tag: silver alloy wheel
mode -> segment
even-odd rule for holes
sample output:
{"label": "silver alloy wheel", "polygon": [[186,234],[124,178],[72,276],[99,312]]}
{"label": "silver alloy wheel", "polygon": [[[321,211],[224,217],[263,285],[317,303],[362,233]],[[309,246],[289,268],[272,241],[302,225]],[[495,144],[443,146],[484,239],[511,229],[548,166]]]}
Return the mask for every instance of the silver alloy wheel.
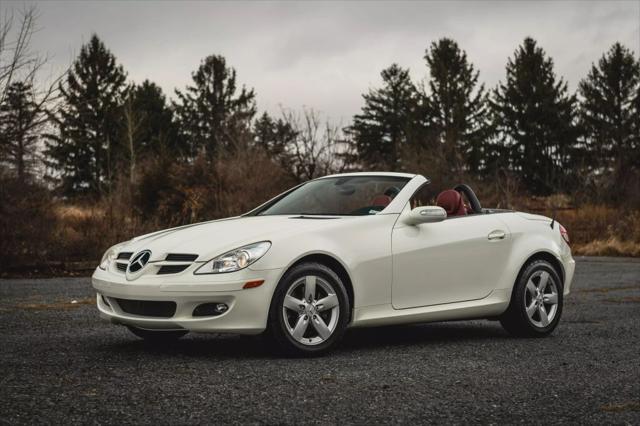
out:
{"label": "silver alloy wheel", "polygon": [[318,276],[308,275],[296,280],[289,288],[285,296],[282,313],[285,325],[291,336],[298,342],[305,345],[317,345],[327,340],[333,333],[338,323],[339,313],[339,299],[332,285]]}
{"label": "silver alloy wheel", "polygon": [[558,288],[553,278],[547,271],[540,270],[533,273],[527,282],[525,294],[525,308],[529,319],[534,326],[541,328],[548,326],[554,319],[558,309]]}

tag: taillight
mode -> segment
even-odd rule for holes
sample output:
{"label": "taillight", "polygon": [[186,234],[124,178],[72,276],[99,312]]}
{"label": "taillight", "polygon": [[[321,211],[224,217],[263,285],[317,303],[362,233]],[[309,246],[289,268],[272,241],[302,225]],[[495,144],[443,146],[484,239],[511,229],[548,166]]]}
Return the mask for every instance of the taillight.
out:
{"label": "taillight", "polygon": [[570,239],[567,231],[561,224],[560,227],[560,232],[562,237],[567,244],[571,243],[570,242]]}

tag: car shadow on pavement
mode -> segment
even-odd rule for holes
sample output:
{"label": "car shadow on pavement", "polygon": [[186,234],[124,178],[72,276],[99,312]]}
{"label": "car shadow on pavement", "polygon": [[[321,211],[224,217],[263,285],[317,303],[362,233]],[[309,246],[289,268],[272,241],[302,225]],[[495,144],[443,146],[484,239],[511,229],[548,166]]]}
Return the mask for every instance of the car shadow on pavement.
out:
{"label": "car shadow on pavement", "polygon": [[[416,325],[401,325],[347,330],[341,343],[334,353],[343,353],[362,349],[387,351],[389,347],[420,346],[428,346],[432,344],[453,343],[463,341],[494,340],[504,338],[508,336],[496,322],[470,322],[459,322],[435,323]],[[146,342],[131,336],[113,343],[102,343],[100,349],[107,351],[118,351],[120,356],[128,356],[139,357],[141,353],[172,356],[203,357],[211,359],[275,359],[283,357],[266,338],[259,336],[236,336],[216,334],[205,334],[193,333],[177,341],[159,344]]]}
{"label": "car shadow on pavement", "polygon": [[101,350],[110,351],[117,351],[120,356],[125,356],[129,355],[136,358],[143,354],[158,356],[183,356],[197,358],[201,357],[218,360],[234,358],[257,359],[264,359],[276,356],[269,349],[261,337],[253,336],[237,336],[213,334],[192,333],[183,338],[176,341],[160,343],[144,341],[133,336],[125,336],[117,342],[101,345]]}
{"label": "car shadow on pavement", "polygon": [[410,325],[402,325],[355,329],[348,330],[341,345],[342,349],[357,349],[368,348],[373,349],[377,347],[384,348],[391,346],[403,346],[407,345],[424,346],[433,344],[452,343],[463,341],[492,340],[509,337],[497,322],[483,321],[485,322],[454,321],[456,322],[446,322]]}

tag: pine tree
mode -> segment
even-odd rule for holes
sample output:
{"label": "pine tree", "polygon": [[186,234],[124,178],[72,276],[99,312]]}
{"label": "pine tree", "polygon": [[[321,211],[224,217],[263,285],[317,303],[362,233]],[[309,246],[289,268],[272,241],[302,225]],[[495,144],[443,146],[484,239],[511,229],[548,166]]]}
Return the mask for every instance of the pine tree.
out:
{"label": "pine tree", "polygon": [[194,86],[187,86],[185,92],[176,91],[179,102],[174,104],[183,137],[187,140],[190,147],[190,155],[194,156],[203,149],[209,157],[213,156],[219,149],[232,147],[238,133],[249,129],[251,121],[256,112],[255,101],[255,94],[253,89],[247,90],[244,86],[238,90],[235,69],[227,67],[225,58],[218,55],[212,55],[204,59],[197,71],[192,74]]}
{"label": "pine tree", "polygon": [[478,85],[479,72],[468,62],[466,53],[452,39],[444,38],[432,44],[425,57],[429,70],[428,91],[424,99],[424,111],[427,125],[443,147],[453,173],[458,173],[465,170],[476,173],[480,170],[483,145],[488,136],[488,109],[484,85]]}
{"label": "pine tree", "polygon": [[129,165],[129,179],[134,181],[136,165],[141,159],[159,156],[176,157],[180,158],[187,154],[188,149],[182,146],[182,141],[179,137],[179,130],[175,121],[173,111],[167,104],[166,98],[162,92],[161,88],[147,79],[140,85],[133,85],[128,88],[122,108],[121,137],[124,148],[126,161]]}
{"label": "pine tree", "polygon": [[292,128],[291,124],[280,118],[276,120],[270,117],[265,111],[254,124],[253,131],[255,144],[265,150],[271,159],[275,160],[280,166],[288,172],[291,172],[292,161],[291,154],[291,148],[295,141],[298,133]]}
{"label": "pine tree", "polygon": [[410,78],[409,71],[396,64],[392,65],[381,72],[384,87],[377,89],[373,89],[363,96],[365,103],[360,114],[354,116],[353,124],[345,130],[354,142],[360,160],[369,166],[393,170],[398,168],[402,147],[408,142],[411,123],[414,118],[417,105],[417,93],[416,88]]}
{"label": "pine tree", "polygon": [[522,46],[517,49],[513,59],[509,59],[506,69],[506,83],[500,83],[493,93],[491,104],[494,111],[496,128],[500,142],[508,149],[506,161],[513,170],[519,174],[521,180],[533,194],[544,195],[561,188],[565,183],[565,172],[571,158],[570,154],[575,145],[576,131],[574,124],[575,113],[574,109],[575,97],[568,94],[567,84],[562,78],[557,79],[553,69],[553,62],[532,38],[526,38]]}
{"label": "pine tree", "polygon": [[601,58],[597,65],[593,64],[589,74],[579,83],[580,107],[580,126],[583,134],[585,148],[589,154],[594,175],[598,177],[603,188],[609,194],[619,198],[623,196],[630,183],[629,179],[637,180],[640,169],[640,130],[638,126],[640,119],[640,63],[634,57],[633,52],[616,42]]}
{"label": "pine tree", "polygon": [[7,89],[6,95],[0,106],[0,163],[7,163],[15,174],[19,183],[24,184],[35,167],[36,161],[37,144],[40,136],[41,128],[45,120],[44,113],[38,104],[34,100],[34,95],[32,86],[23,82],[13,82]]}
{"label": "pine tree", "polygon": [[161,88],[149,80],[145,80],[139,85],[134,86],[129,94],[132,104],[133,109],[142,117],[142,123],[138,132],[139,148],[141,152],[151,154],[158,154],[164,152],[169,152],[176,156],[186,155],[186,147],[182,146],[182,142],[178,137],[178,130],[173,111],[169,106],[165,96]]}
{"label": "pine tree", "polygon": [[93,35],[88,43],[83,46],[66,79],[66,84],[61,84],[60,89],[64,104],[55,117],[58,133],[49,137],[48,152],[53,161],[52,166],[60,171],[63,191],[68,194],[77,194],[81,193],[98,194],[107,190],[116,176],[117,163],[123,156],[123,150],[119,142],[119,132],[126,75],[122,67],[117,64],[114,56],[97,36]]}

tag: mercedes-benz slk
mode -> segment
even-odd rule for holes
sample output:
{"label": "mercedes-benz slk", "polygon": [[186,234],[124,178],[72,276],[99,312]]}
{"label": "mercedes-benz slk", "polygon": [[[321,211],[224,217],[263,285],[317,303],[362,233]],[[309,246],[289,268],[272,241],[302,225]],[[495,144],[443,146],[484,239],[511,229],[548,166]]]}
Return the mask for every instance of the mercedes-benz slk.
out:
{"label": "mercedes-benz slk", "polygon": [[340,340],[346,328],[478,318],[498,319],[507,331],[518,336],[546,336],[556,328],[561,317],[564,297],[569,293],[575,265],[571,255],[568,232],[552,218],[514,211],[483,208],[472,189],[464,183],[453,188],[435,188],[421,175],[398,173],[352,173],[322,177],[296,186],[244,215],[174,228],[137,237],[107,249],[92,278],[101,317],[128,327],[135,335],[152,340],[176,339],[190,332],[254,334],[266,334],[284,350],[302,354],[317,354],[328,350]]}

